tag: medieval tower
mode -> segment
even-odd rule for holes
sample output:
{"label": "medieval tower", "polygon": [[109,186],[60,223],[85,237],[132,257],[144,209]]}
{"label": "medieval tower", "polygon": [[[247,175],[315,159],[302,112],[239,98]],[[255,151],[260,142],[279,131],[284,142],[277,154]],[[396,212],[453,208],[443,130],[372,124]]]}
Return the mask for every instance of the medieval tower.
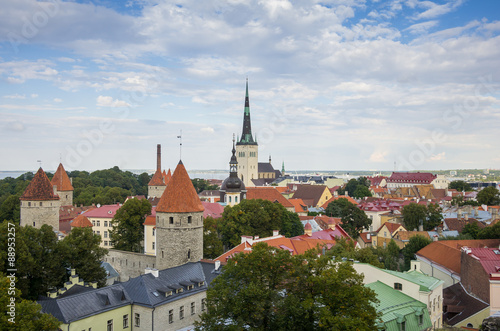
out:
{"label": "medieval tower", "polygon": [[59,196],[55,193],[55,189],[41,167],[39,169],[20,198],[21,203],[20,210],[20,225],[23,226],[29,225],[39,229],[44,224],[52,226],[54,230],[59,231],[59,211],[60,205]]}
{"label": "medieval tower", "polygon": [[159,143],[157,146],[157,168],[155,173],[148,184],[148,197],[155,197],[160,198],[165,190],[166,186],[164,179],[164,175],[161,170],[161,146]]}
{"label": "medieval tower", "polygon": [[203,255],[203,214],[204,208],[181,160],[175,170],[168,185],[163,193],[159,202],[156,208],[156,268],[160,270],[177,266],[190,262],[196,262],[202,259]]}
{"label": "medieval tower", "polygon": [[69,206],[73,205],[73,193],[74,189],[72,183],[65,170],[61,162],[51,181],[52,186],[56,187],[56,192],[60,199],[60,206]]}
{"label": "medieval tower", "polygon": [[238,167],[238,162],[235,153],[236,153],[234,135],[233,136],[233,141],[232,156],[230,160],[230,176],[224,180],[219,191],[220,191],[220,201],[225,203],[230,206],[233,206],[241,202],[241,200],[246,198],[246,193],[247,191],[245,186],[241,179],[239,178],[237,173]]}
{"label": "medieval tower", "polygon": [[252,136],[250,114],[248,87],[248,78],[246,84],[246,91],[244,113],[243,128],[241,138],[236,144],[236,154],[238,162],[238,170],[237,172],[238,176],[243,182],[246,187],[254,186],[252,179],[258,179],[258,145]]}

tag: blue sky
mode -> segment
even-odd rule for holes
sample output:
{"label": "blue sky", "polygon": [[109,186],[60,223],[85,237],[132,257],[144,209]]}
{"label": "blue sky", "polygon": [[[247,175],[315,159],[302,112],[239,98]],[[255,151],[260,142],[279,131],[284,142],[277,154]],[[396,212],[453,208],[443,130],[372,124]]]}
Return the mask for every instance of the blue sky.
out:
{"label": "blue sky", "polygon": [[163,144],[163,166],[174,168],[179,159],[179,134],[182,129],[182,159],[188,169],[227,169],[230,156],[232,133],[241,134],[246,76],[249,80],[252,127],[259,143],[259,160],[264,163],[271,154],[274,166],[294,170],[393,170],[395,162],[397,170],[471,168],[497,168],[500,161],[500,1],[462,0],[421,1],[417,0],[372,1],[367,0],[303,1],[274,0],[178,1],[61,1],[3,0],[0,16],[0,136],[2,140],[0,170],[34,170],[41,159],[44,169],[54,170],[61,159],[67,169],[93,170],[117,166],[127,169],[151,169],[155,168],[156,144]]}

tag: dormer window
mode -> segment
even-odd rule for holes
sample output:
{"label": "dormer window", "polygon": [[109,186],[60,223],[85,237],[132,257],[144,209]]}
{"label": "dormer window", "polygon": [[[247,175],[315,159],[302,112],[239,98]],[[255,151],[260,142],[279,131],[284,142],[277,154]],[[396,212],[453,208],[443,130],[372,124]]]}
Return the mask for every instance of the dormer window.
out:
{"label": "dormer window", "polygon": [[402,284],[400,283],[394,283],[394,289],[402,291]]}
{"label": "dormer window", "polygon": [[183,292],[183,288],[180,288],[176,289],[176,294],[181,293]]}
{"label": "dormer window", "polygon": [[191,290],[194,289],[194,285],[188,285],[187,288],[187,290]]}

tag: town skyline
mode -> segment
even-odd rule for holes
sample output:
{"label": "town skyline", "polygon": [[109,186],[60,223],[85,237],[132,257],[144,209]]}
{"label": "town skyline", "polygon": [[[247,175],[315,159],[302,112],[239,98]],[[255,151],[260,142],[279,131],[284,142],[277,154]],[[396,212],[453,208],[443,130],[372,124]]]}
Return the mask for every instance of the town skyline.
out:
{"label": "town skyline", "polygon": [[[0,136],[5,143],[1,147],[0,171],[37,169],[41,159],[45,170],[55,169],[61,161],[67,170],[97,170],[118,166],[122,169],[155,169],[155,144],[163,144],[163,168],[174,168],[181,157],[188,169],[228,169],[233,134],[242,135],[245,83],[248,77],[252,129],[259,145],[259,161],[266,162],[271,154],[275,169],[305,169],[313,171],[370,170],[393,171],[400,171],[498,168],[500,147],[496,142],[500,137],[496,124],[500,116],[500,3],[493,1],[373,1],[331,1],[296,4],[288,1],[206,3],[202,5],[194,1],[133,1],[126,3],[111,1],[41,2],[24,0],[6,3],[0,17]],[[182,129],[182,158],[178,149]]]}

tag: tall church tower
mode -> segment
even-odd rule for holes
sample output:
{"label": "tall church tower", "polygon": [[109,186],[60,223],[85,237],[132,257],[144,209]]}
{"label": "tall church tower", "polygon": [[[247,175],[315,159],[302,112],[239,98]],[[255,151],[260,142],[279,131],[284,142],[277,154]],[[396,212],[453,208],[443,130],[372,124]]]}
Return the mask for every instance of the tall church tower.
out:
{"label": "tall church tower", "polygon": [[59,211],[60,205],[59,196],[55,193],[55,189],[41,167],[39,169],[20,198],[21,203],[20,210],[20,226],[32,226],[39,229],[44,224],[50,225],[55,231],[59,231]]}
{"label": "tall church tower", "polygon": [[225,203],[230,206],[234,206],[246,198],[246,190],[245,186],[241,180],[237,175],[238,163],[235,153],[236,153],[235,144],[234,133],[233,135],[233,141],[232,156],[230,160],[230,176],[224,180],[219,191],[220,191],[220,201]]}
{"label": "tall church tower", "polygon": [[72,185],[71,181],[64,168],[61,162],[51,181],[51,184],[56,187],[56,192],[60,199],[60,206],[73,206],[73,193],[74,189]]}
{"label": "tall church tower", "polygon": [[250,115],[250,111],[248,89],[248,78],[246,84],[246,91],[244,113],[243,128],[241,138],[236,144],[236,154],[238,162],[238,177],[242,180],[246,187],[250,187],[254,186],[252,179],[258,179],[258,145],[252,136]]}
{"label": "tall church tower", "polygon": [[177,266],[190,262],[196,262],[201,260],[203,256],[203,214],[204,208],[200,200],[185,168],[181,160],[175,170],[169,183],[166,187],[156,208],[156,268],[160,270]]}

